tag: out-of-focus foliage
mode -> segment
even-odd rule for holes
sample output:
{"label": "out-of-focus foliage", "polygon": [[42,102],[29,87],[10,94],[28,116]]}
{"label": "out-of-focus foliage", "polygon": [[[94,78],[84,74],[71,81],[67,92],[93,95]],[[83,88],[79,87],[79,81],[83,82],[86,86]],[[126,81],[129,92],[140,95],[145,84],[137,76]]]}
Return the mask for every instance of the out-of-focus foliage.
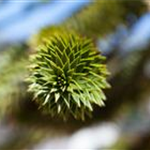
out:
{"label": "out-of-focus foliage", "polygon": [[[128,1],[130,0],[112,0],[108,1],[102,0],[101,1],[97,0],[90,5],[86,7],[82,10],[78,12],[73,16],[67,20],[57,27],[59,31],[60,30],[74,30],[79,33],[93,38],[94,39],[105,35],[116,29],[118,24],[124,24],[128,26],[130,21],[130,16],[139,17],[143,14],[148,10],[148,8],[145,2],[140,0]],[[32,37],[30,42],[29,42],[32,47],[36,46],[43,41],[44,37],[48,37],[55,32],[55,27],[50,26],[43,29],[36,35]]]}
{"label": "out-of-focus foliage", "polygon": [[69,28],[77,30],[78,32],[83,34],[86,35],[94,37],[97,36],[101,36],[105,35],[115,29],[118,24],[124,24],[128,25],[128,18],[130,15],[134,15],[137,17],[139,17],[148,10],[147,6],[144,1],[138,0],[131,1],[129,0],[112,0],[108,1],[102,0],[97,0],[90,5],[85,8],[71,18],[67,20],[64,24],[67,28]]}
{"label": "out-of-focus foliage", "polygon": [[24,79],[26,75],[27,55],[25,51],[23,50],[23,46],[15,46],[17,47],[10,48],[10,49],[6,51],[2,51],[0,54],[0,59],[2,63],[1,62],[0,69],[1,69],[0,74],[1,81],[0,84],[0,114],[6,111],[8,104],[9,106],[11,102],[12,104],[12,100],[14,93],[18,93],[21,89],[19,87],[19,83],[21,83]]}
{"label": "out-of-focus foliage", "polygon": [[94,2],[93,3],[93,4],[89,6],[82,10],[74,16],[65,22],[64,25],[68,27],[68,28],[72,28],[85,35],[92,36],[92,37],[105,35],[114,29],[115,29],[118,24],[123,23],[127,24],[127,18],[130,13],[138,17],[147,10],[147,8],[146,4],[142,1],[141,0],[135,1],[137,0],[131,1],[126,0],[116,1],[109,1],[111,2],[105,1],[100,1],[102,0]]}
{"label": "out-of-focus foliage", "polygon": [[64,23],[64,25],[68,27],[68,28],[72,28],[76,30],[85,35],[92,36],[97,36],[106,34],[114,29],[118,23],[122,21],[123,17],[122,19],[123,12],[119,10],[121,9],[121,8],[118,2],[108,2],[110,3],[103,1],[99,2],[96,2],[87,7]]}
{"label": "out-of-focus foliage", "polygon": [[[124,12],[124,16],[126,16],[128,14],[133,14],[137,17],[139,17],[143,14],[148,11],[148,6],[146,2],[147,1],[141,0],[135,0],[131,1],[129,0],[125,0],[123,1],[118,1],[122,7]],[[112,1],[113,3],[113,0]]]}

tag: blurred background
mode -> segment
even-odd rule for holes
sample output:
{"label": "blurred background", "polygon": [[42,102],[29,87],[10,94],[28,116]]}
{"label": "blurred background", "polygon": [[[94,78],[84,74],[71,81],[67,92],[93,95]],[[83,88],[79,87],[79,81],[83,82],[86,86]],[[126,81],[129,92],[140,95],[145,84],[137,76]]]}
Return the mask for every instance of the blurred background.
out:
{"label": "blurred background", "polygon": [[[0,150],[23,150],[28,149],[32,150],[57,149],[111,149],[134,150],[138,149],[146,150],[150,150],[150,11],[150,0],[57,0],[7,0],[1,0],[0,3]],[[32,100],[32,95],[27,92],[27,86],[24,81],[28,73],[27,68],[29,55],[36,47],[40,42],[42,36],[48,37],[51,33],[52,27],[63,27],[66,29],[72,29],[80,33],[93,39],[98,48],[107,58],[107,62],[108,68],[111,73],[108,79],[112,87],[111,89],[105,91],[107,97],[106,106],[101,108],[95,106],[92,119],[87,118],[84,122],[71,119],[65,122],[57,118],[51,118],[47,115],[41,114],[36,105]]]}

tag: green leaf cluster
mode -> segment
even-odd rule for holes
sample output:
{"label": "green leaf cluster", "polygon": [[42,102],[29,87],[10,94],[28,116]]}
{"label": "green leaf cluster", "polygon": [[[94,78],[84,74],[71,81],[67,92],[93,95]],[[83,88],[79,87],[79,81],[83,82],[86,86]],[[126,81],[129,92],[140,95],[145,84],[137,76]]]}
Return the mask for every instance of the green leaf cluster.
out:
{"label": "green leaf cluster", "polygon": [[34,93],[34,99],[38,103],[40,108],[45,112],[50,114],[52,116],[59,116],[65,119],[71,115],[75,118],[84,120],[86,115],[90,116],[93,109],[93,104],[104,106],[105,94],[103,93],[103,89],[110,87],[106,80],[108,73],[105,63],[105,57],[101,56],[100,53],[89,39],[80,36],[72,32],[68,33],[64,32],[53,33],[53,35],[47,39],[45,39],[44,44],[39,46],[35,54],[31,55],[31,64],[29,67],[30,74],[27,80],[30,83],[29,90]]}

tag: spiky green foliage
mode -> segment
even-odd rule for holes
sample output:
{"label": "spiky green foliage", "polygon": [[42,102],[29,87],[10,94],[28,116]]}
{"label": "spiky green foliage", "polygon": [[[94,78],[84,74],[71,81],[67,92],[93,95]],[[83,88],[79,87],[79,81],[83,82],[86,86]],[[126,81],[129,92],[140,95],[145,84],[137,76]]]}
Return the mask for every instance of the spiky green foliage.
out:
{"label": "spiky green foliage", "polygon": [[66,118],[71,114],[77,119],[84,119],[85,115],[90,115],[90,113],[93,109],[92,105],[95,104],[102,106],[104,105],[103,100],[107,99],[106,98],[102,90],[110,86],[109,85],[106,80],[106,76],[109,74],[104,63],[105,57],[101,56],[99,52],[90,40],[79,36],[74,33],[59,33],[55,34],[45,41],[45,44],[40,46],[35,54],[33,54],[31,58],[30,73],[28,80],[30,82],[29,91],[33,92],[35,96],[35,99],[39,105],[44,111],[49,113],[53,116],[57,115]]}

